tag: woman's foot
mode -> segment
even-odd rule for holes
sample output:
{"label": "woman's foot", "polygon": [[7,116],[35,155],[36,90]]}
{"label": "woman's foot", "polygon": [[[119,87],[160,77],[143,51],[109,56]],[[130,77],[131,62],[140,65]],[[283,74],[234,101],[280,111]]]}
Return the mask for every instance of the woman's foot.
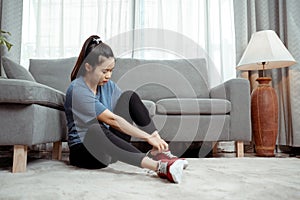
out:
{"label": "woman's foot", "polygon": [[160,178],[168,179],[170,182],[175,183],[180,183],[182,178],[183,169],[184,163],[184,161],[180,159],[174,160],[176,159],[171,160],[167,159],[161,159],[163,160],[159,160],[158,166],[157,173]]}
{"label": "woman's foot", "polygon": [[179,158],[171,153],[171,151],[164,151],[159,153],[159,152],[152,151],[150,150],[147,154],[147,156],[153,159],[154,160],[158,161],[163,159],[166,160],[176,160],[178,159],[184,161],[184,164],[183,169],[186,169],[188,166],[188,161],[184,158]]}

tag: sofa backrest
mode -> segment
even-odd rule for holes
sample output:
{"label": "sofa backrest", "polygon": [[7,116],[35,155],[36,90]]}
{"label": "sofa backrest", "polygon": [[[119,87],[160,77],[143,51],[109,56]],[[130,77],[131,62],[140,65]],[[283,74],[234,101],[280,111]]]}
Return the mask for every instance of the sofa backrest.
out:
{"label": "sofa backrest", "polygon": [[122,90],[134,90],[140,95],[142,99],[156,101],[163,98],[170,98],[179,97],[184,98],[209,97],[209,87],[206,61],[204,58],[194,59],[161,60],[146,60],[126,58],[116,58],[116,65],[111,79],[116,82]]}
{"label": "sofa backrest", "polygon": [[77,59],[77,57],[71,57],[71,58],[49,59],[30,59],[29,68],[30,72],[38,83],[41,83],[54,88],[63,92],[66,92],[67,89],[70,84],[70,75],[73,68]]}
{"label": "sofa backrest", "polygon": [[[156,101],[163,98],[172,98],[177,97],[186,98],[193,98],[200,97],[204,98],[209,96],[209,90],[206,60],[204,58],[194,59],[162,60],[148,60],[125,58],[117,58],[115,68],[113,72],[112,78],[123,91],[128,90],[134,90],[140,95],[142,99]],[[30,59],[29,70],[37,82],[47,85],[65,93],[70,83],[70,75],[76,61],[77,57],[70,57],[72,58],[50,59]]]}

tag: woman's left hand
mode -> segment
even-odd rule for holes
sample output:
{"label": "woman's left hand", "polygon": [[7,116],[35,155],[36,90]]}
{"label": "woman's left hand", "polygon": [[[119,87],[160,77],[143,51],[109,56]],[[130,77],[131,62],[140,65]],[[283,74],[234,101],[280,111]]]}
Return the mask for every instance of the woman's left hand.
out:
{"label": "woman's left hand", "polygon": [[156,130],[154,133],[153,133],[146,139],[149,144],[151,145],[160,152],[168,150],[168,145],[160,136]]}

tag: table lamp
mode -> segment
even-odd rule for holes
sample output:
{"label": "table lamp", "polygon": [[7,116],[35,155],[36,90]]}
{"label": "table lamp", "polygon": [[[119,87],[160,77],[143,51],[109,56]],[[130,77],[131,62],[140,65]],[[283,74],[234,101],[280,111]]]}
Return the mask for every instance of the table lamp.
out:
{"label": "table lamp", "polygon": [[265,70],[269,69],[287,67],[296,63],[295,59],[292,56],[274,31],[270,30],[263,30],[265,31],[260,31],[253,34],[241,59],[236,68],[239,70],[263,70],[263,76],[256,79],[259,83],[256,89],[253,90],[251,94],[251,115],[253,136],[255,145],[255,151],[257,156],[265,156],[269,157],[274,156],[274,152],[278,131],[278,102],[276,92],[269,84],[272,79],[269,77],[265,77]]}

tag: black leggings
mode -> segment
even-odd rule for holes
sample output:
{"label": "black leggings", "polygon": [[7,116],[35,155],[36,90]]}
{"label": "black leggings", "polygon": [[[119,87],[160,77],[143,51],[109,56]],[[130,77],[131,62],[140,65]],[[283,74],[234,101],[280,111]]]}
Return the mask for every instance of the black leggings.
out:
{"label": "black leggings", "polygon": [[[92,169],[97,169],[107,167],[109,164],[118,160],[135,166],[141,167],[141,162],[145,155],[130,143],[131,136],[111,128],[107,129],[104,125],[99,123],[97,121],[89,126],[88,130],[83,142],[70,147],[70,164],[78,167]],[[130,123],[134,123],[141,129],[150,134],[156,130],[155,126],[149,115],[148,111],[137,94],[131,91],[125,91],[120,97],[114,109],[114,113],[122,117]]]}

